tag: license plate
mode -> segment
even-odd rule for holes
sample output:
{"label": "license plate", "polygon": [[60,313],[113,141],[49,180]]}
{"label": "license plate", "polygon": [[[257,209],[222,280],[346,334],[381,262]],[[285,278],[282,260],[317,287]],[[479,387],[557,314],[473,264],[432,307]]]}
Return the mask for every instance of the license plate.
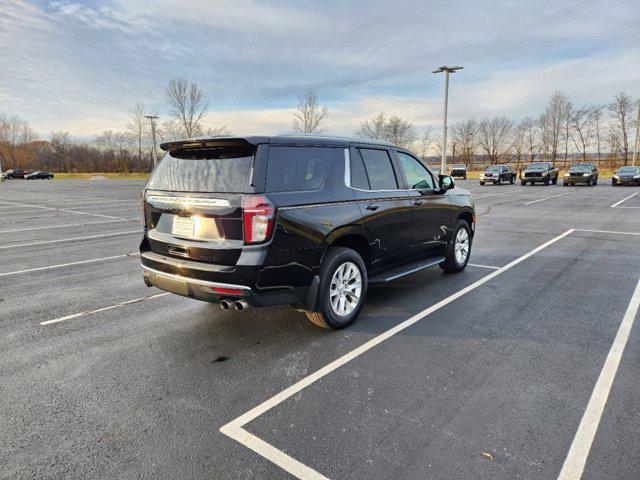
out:
{"label": "license plate", "polygon": [[195,224],[195,220],[191,218],[175,216],[173,218],[172,235],[179,237],[185,237],[192,238],[194,235]]}

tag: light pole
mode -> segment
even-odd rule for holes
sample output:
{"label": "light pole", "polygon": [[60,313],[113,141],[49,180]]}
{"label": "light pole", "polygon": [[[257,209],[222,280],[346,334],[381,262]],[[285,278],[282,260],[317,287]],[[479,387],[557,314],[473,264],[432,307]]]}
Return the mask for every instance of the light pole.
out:
{"label": "light pole", "polygon": [[440,73],[445,72],[445,85],[444,108],[443,140],[443,146],[441,164],[441,174],[446,174],[446,167],[447,145],[447,122],[448,100],[449,73],[453,73],[464,68],[461,66],[450,67],[446,66],[442,66],[432,72],[435,73]]}
{"label": "light pole", "polygon": [[157,165],[156,142],[156,125],[155,121],[160,117],[153,115],[145,115],[145,118],[149,119],[151,123],[152,142],[153,146],[152,152],[152,156],[154,167]]}
{"label": "light pole", "polygon": [[640,127],[640,99],[637,103],[637,116],[635,136],[634,148],[632,160],[632,165],[635,166],[637,161],[638,151],[638,147]]}

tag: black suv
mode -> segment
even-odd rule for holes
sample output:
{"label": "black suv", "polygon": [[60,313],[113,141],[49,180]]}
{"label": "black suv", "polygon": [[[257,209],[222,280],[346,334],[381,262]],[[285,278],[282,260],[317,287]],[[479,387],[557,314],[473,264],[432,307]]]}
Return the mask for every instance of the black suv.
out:
{"label": "black suv", "polygon": [[565,186],[583,183],[589,185],[597,185],[598,179],[598,170],[595,164],[591,163],[582,163],[571,165],[570,167],[563,177],[563,185]]}
{"label": "black suv", "polygon": [[548,186],[551,183],[556,186],[558,179],[559,170],[553,166],[550,162],[536,162],[528,165],[521,174],[521,185],[525,185],[528,181],[532,186],[537,182],[541,182]]}
{"label": "black suv", "polygon": [[209,302],[219,302],[223,310],[286,304],[305,310],[311,321],[323,327],[344,328],[354,321],[363,305],[368,285],[390,281],[437,264],[450,273],[463,270],[468,262],[475,224],[474,208],[468,191],[456,189],[450,176],[434,176],[412,153],[384,142],[312,136],[241,137],[189,140],[162,144],[161,148],[167,152],[150,177],[143,194],[144,236],[141,245],[141,262],[146,283],[171,292]]}
{"label": "black suv", "polygon": [[480,175],[479,185],[483,185],[487,182],[500,185],[504,182],[509,182],[510,184],[514,184],[516,179],[516,173],[510,169],[509,165],[493,165],[486,168]]}

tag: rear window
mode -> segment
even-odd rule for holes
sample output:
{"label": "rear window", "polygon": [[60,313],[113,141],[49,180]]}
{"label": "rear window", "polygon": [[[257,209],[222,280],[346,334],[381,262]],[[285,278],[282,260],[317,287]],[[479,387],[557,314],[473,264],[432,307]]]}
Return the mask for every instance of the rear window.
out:
{"label": "rear window", "polygon": [[388,152],[385,150],[363,149],[358,149],[362,157],[367,173],[371,190],[394,190],[398,188],[397,182]]}
{"label": "rear window", "polygon": [[266,186],[268,192],[313,190],[318,189],[321,185],[330,161],[333,149],[316,147],[270,147],[269,152]]}
{"label": "rear window", "polygon": [[183,150],[167,152],[153,172],[147,184],[147,189],[183,192],[204,192],[243,193],[254,158],[254,147],[240,146],[203,149]]}

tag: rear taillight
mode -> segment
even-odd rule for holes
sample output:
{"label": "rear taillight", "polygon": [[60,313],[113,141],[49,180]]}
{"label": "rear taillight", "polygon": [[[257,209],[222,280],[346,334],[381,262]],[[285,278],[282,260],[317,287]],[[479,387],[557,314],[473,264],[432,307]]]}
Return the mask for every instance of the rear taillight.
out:
{"label": "rear taillight", "polygon": [[269,238],[273,228],[275,213],[275,209],[269,200],[264,195],[243,195],[243,218],[244,238],[245,244],[258,243],[263,242]]}

